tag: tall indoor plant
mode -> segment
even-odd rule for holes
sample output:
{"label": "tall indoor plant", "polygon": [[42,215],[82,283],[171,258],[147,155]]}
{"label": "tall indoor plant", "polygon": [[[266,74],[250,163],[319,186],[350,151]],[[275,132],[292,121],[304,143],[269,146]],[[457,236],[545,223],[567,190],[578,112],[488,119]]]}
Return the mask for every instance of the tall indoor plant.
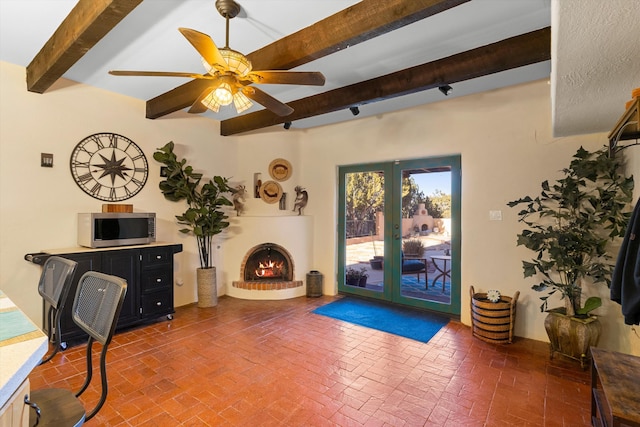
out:
{"label": "tall indoor plant", "polygon": [[166,179],[160,182],[159,187],[165,198],[171,201],[187,201],[187,210],[181,215],[176,216],[179,224],[185,226],[179,232],[195,235],[197,242],[200,265],[199,276],[205,276],[213,280],[213,290],[206,284],[201,285],[201,279],[198,278],[199,306],[211,306],[217,304],[217,292],[215,288],[215,268],[212,264],[212,241],[214,236],[220,233],[229,226],[228,217],[223,211],[222,206],[232,206],[232,202],[224,196],[224,193],[232,193],[233,189],[228,186],[227,178],[215,176],[207,182],[201,183],[203,174],[195,172],[191,166],[186,165],[186,159],[178,160],[174,152],[174,142],[169,142],[163,147],[158,149],[153,156],[155,160],[165,165],[166,169]]}
{"label": "tall indoor plant", "polygon": [[[577,315],[587,318],[588,312],[602,305],[599,297],[588,298],[582,305],[582,285],[585,280],[610,285],[614,259],[609,249],[612,242],[623,236],[630,214],[630,205],[634,183],[633,178],[621,174],[622,154],[609,155],[607,147],[590,153],[581,147],[574,156],[569,166],[563,170],[563,176],[552,184],[545,180],[541,183],[542,191],[537,197],[526,196],[507,204],[511,207],[522,206],[518,214],[519,220],[527,226],[518,236],[517,243],[533,251],[536,255],[533,259],[523,261],[524,278],[535,276],[542,280],[531,287],[537,291],[549,291],[542,298],[541,311],[548,309],[548,297],[557,293],[565,300],[564,310],[550,310],[554,314],[559,313],[573,318]],[[550,336],[553,352],[555,338]],[[544,326],[550,321],[548,315]]]}

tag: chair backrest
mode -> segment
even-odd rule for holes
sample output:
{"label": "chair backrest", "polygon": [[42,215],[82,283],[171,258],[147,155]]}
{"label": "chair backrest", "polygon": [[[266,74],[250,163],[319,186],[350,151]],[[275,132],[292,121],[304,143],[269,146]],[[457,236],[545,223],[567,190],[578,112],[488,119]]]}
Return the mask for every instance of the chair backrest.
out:
{"label": "chair backrest", "polygon": [[88,271],[81,278],[77,288],[72,311],[72,318],[79,327],[101,344],[106,345],[111,341],[123,303],[127,287],[126,281],[119,277],[93,271]]}
{"label": "chair backrest", "polygon": [[38,289],[39,294],[56,310],[63,304],[66,299],[71,286],[71,282],[77,266],[77,262],[64,258],[56,256],[51,256],[45,262],[43,266],[39,282]]}

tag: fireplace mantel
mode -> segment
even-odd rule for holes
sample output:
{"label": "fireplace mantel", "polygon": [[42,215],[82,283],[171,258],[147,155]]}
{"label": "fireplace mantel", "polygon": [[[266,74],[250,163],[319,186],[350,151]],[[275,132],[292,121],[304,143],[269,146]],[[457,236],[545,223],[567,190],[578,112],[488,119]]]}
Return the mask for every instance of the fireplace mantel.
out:
{"label": "fireplace mantel", "polygon": [[229,296],[238,298],[258,300],[262,299],[267,300],[295,298],[306,294],[306,286],[300,286],[268,290],[258,289],[245,289],[232,286],[233,281],[240,281],[241,265],[248,250],[260,244],[267,243],[274,243],[283,247],[291,254],[294,265],[294,276],[292,280],[305,282],[306,274],[312,267],[312,242],[313,224],[312,217],[307,216],[281,215],[279,216],[247,216],[231,217],[227,237],[223,244],[223,257],[224,275],[223,279],[224,293]]}

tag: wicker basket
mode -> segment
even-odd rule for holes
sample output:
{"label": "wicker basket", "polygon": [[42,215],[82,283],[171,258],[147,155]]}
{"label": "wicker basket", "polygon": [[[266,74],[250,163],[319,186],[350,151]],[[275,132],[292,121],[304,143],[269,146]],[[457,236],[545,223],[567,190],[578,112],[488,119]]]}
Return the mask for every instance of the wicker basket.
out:
{"label": "wicker basket", "polygon": [[470,287],[471,303],[471,309],[472,331],[473,336],[490,343],[511,343],[513,339],[513,332],[516,314],[516,306],[519,295],[519,291],[516,292],[513,298],[505,296],[501,296],[500,301],[494,303],[489,301],[486,293],[475,293],[473,286]]}

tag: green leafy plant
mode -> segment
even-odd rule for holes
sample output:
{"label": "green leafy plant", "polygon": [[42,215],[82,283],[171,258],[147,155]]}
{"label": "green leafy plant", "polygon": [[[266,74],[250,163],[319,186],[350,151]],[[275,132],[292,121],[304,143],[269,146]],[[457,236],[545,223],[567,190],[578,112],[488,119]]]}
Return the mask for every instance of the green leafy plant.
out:
{"label": "green leafy plant", "polygon": [[356,285],[360,282],[361,278],[368,278],[367,270],[366,267],[355,268],[353,267],[347,267],[345,274],[345,280],[346,284]]}
{"label": "green leafy plant", "polygon": [[425,247],[422,241],[418,239],[412,239],[408,240],[404,240],[402,245],[405,256],[411,256],[422,257],[425,249]]}
{"label": "green leafy plant", "polygon": [[232,206],[232,202],[225,197],[223,193],[233,193],[234,191],[228,184],[227,178],[216,176],[201,185],[203,174],[195,172],[191,166],[186,165],[186,159],[178,160],[174,152],[174,142],[169,142],[153,154],[153,158],[166,166],[166,179],[160,182],[159,187],[165,198],[174,202],[185,200],[188,206],[187,210],[181,215],[175,216],[179,224],[186,226],[180,232],[193,235],[197,238],[200,264],[202,268],[208,268],[212,266],[212,238],[229,226],[228,217],[221,208],[225,206]]}
{"label": "green leafy plant", "polygon": [[612,257],[608,249],[611,242],[623,235],[630,216],[629,210],[634,184],[633,177],[626,177],[620,174],[622,164],[621,155],[609,156],[607,147],[591,153],[581,147],[574,156],[568,168],[563,169],[564,176],[552,184],[545,180],[541,183],[542,190],[539,196],[534,198],[527,196],[508,203],[509,207],[524,206],[518,214],[519,220],[527,226],[518,236],[517,244],[532,250],[536,255],[533,259],[523,262],[524,278],[536,276],[543,280],[531,287],[537,291],[551,290],[542,298],[541,312],[548,308],[548,298],[558,292],[565,301],[566,315],[585,314],[601,305],[600,297],[591,297],[581,306],[582,280],[588,277],[595,283],[604,283],[610,286],[613,267]]}

